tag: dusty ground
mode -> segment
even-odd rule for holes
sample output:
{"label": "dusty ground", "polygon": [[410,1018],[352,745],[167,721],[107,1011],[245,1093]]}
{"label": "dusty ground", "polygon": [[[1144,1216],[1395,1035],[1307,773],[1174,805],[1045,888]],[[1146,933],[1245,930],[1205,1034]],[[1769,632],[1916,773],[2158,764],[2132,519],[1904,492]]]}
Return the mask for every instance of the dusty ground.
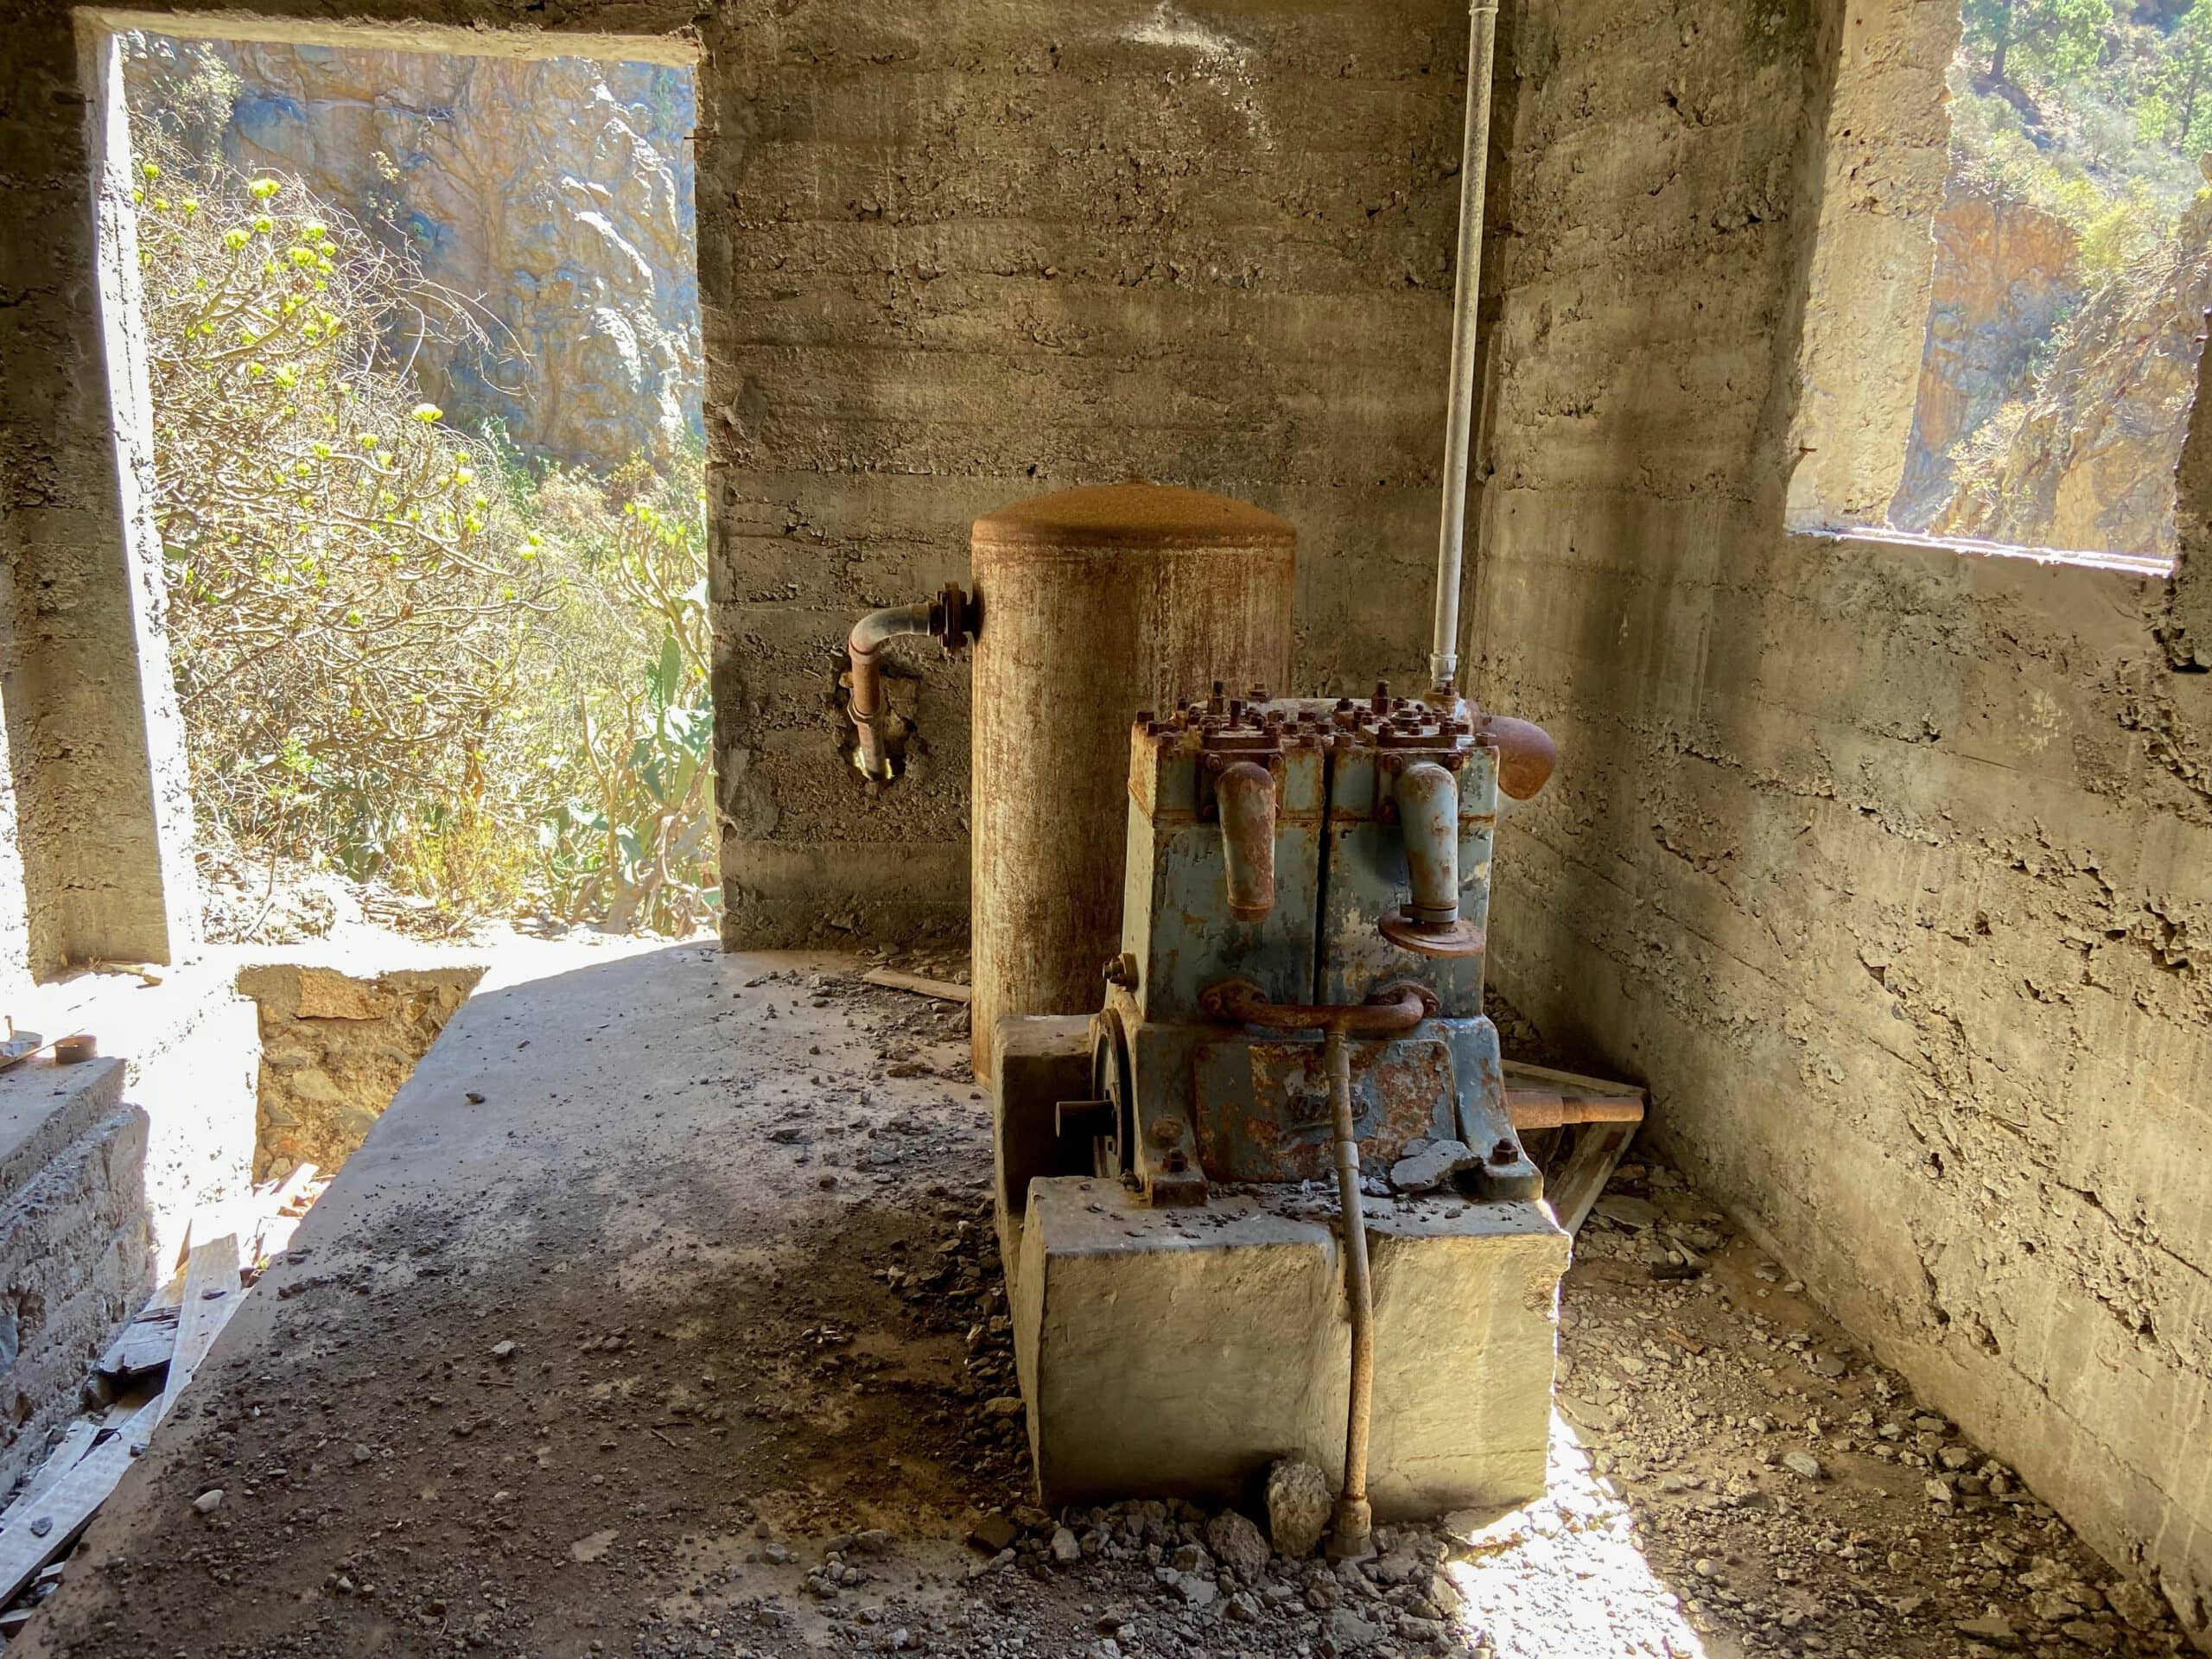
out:
{"label": "dusty ground", "polygon": [[2173,1652],[2180,1641],[2147,1597],[2122,1587],[2005,1472],[1923,1413],[1666,1170],[1630,1165],[1585,1236],[1566,1294],[1554,1497],[1494,1526],[1399,1534],[1370,1568],[1234,1560],[1236,1541],[1197,1512],[1149,1505],[1052,1517],[1025,1509],[1007,1327],[988,1228],[984,1107],[966,1075],[961,1012],[856,983],[842,958],[734,958],[686,945],[657,951],[568,949],[531,973],[487,980],[237,1317],[207,1367],[11,1652],[81,1659],[480,1653],[530,1659],[696,1659],[855,1650],[972,1655],[1654,1655],[1824,1654],[1891,1659],[2005,1650]]}

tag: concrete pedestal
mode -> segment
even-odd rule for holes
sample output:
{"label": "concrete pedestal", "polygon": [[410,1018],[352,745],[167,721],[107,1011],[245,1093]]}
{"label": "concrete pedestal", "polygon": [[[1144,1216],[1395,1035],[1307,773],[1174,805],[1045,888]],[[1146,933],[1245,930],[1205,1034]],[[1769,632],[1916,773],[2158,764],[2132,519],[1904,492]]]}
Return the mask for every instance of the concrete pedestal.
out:
{"label": "concrete pedestal", "polygon": [[[1243,1497],[1273,1459],[1296,1455],[1341,1473],[1348,1383],[1349,1332],[1332,1205],[1313,1195],[1221,1196],[1202,1209],[1147,1209],[1116,1181],[1064,1175],[1032,1180],[1013,1292],[1017,1352],[1040,1495],[1049,1503],[1169,1495],[1215,1503]],[[1377,1332],[1370,1491],[1378,1517],[1407,1519],[1463,1507],[1516,1503],[1543,1491],[1553,1378],[1558,1281],[1568,1261],[1569,1241],[1539,1204],[1441,1198],[1368,1205]]]}

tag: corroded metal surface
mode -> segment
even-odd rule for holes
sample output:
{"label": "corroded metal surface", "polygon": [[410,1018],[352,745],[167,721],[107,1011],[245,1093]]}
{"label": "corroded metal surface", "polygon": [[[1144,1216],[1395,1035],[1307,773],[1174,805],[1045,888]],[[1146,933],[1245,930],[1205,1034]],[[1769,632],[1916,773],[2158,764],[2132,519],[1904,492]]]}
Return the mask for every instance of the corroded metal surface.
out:
{"label": "corroded metal surface", "polygon": [[975,1053],[978,1077],[989,1076],[988,1041],[996,1020],[1007,1014],[1096,1012],[1103,968],[1121,938],[1130,721],[1141,709],[1165,707],[1219,675],[1281,684],[1289,673],[1295,532],[1287,521],[1246,504],[1198,491],[1135,484],[1074,490],[1020,502],[976,521],[972,540],[974,588],[985,617],[976,640],[972,850]]}

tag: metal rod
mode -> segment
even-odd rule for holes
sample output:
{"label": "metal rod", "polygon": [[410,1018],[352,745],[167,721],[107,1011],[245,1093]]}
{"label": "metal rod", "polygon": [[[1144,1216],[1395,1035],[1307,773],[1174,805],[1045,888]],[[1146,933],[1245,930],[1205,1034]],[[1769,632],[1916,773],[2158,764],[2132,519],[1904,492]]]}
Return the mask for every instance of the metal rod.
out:
{"label": "metal rod", "polygon": [[1372,1516],[1367,1489],[1374,1351],[1371,1282],[1360,1189],[1359,1155],[1352,1108],[1348,1040],[1341,1026],[1327,1031],[1325,1050],[1344,1247],[1344,1270],[1351,1327],[1351,1360],[1344,1463],[1341,1489],[1334,1510],[1329,1554],[1338,1560],[1362,1558],[1372,1553]]}
{"label": "metal rod", "polygon": [[1516,1132],[1525,1133],[1567,1127],[1599,1124],[1640,1124],[1646,1116],[1642,1097],[1626,1094],[1594,1094],[1508,1085],[1504,1092],[1508,1116]]}
{"label": "metal rod", "polygon": [[1464,533],[1474,390],[1476,340],[1496,17],[1497,0],[1471,0],[1467,96],[1463,144],[1460,204],[1438,573],[1430,675],[1437,692],[1448,695],[1456,688]]}

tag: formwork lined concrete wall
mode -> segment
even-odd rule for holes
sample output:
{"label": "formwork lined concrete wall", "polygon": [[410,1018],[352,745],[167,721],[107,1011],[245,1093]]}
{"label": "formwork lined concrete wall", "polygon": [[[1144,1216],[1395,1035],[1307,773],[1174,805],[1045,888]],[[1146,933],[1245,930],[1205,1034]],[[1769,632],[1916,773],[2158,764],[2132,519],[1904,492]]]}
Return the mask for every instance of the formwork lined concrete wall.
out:
{"label": "formwork lined concrete wall", "polygon": [[930,0],[918,6],[737,6],[710,28],[699,149],[701,253],[715,523],[716,702],[729,938],[747,944],[963,923],[967,910],[967,677],[923,640],[899,652],[922,671],[915,711],[927,747],[906,780],[870,794],[839,749],[848,719],[834,702],[842,636],[861,611],[966,578],[969,521],[1025,494],[1135,474],[1244,497],[1289,517],[1300,530],[1298,686],[1335,690],[1395,668],[1410,681],[1424,665],[1467,20],[1460,0],[1227,0],[1170,6],[1154,0]]}
{"label": "formwork lined concrete wall", "polygon": [[1868,27],[1944,7],[1832,6],[1547,0],[1513,16],[1506,50],[1515,87],[1494,264],[1497,328],[1474,642],[1484,700],[1548,725],[1562,751],[1557,779],[1502,836],[1492,912],[1493,971],[1550,1037],[1653,1088],[1652,1133],[1769,1239],[1840,1317],[2121,1563],[2151,1570],[2202,1638],[2212,1587],[2212,999],[2198,957],[2212,914],[2212,680],[2168,668],[2161,580],[1784,531],[1793,463],[1842,404],[1851,444],[1882,417],[1836,349],[1903,325],[1883,296],[1913,281],[1892,225],[1869,238],[1886,271],[1837,257],[1853,217],[1912,211],[1916,136],[1837,168],[1833,142],[1927,112],[1910,99],[1840,116],[1860,73],[1938,70],[1948,47]]}
{"label": "formwork lined concrete wall", "polygon": [[0,246],[0,678],[25,894],[26,957],[36,974],[99,959],[167,961],[190,944],[197,908],[189,878],[190,818],[161,624],[160,570],[142,518],[137,537],[125,532],[150,481],[146,448],[110,418],[110,370],[125,399],[144,400],[143,369],[132,372],[127,313],[111,306],[111,338],[103,334],[92,179],[102,110],[94,66],[86,61],[64,8],[21,19],[0,11],[10,43],[0,58],[0,169],[13,207],[11,232]]}

